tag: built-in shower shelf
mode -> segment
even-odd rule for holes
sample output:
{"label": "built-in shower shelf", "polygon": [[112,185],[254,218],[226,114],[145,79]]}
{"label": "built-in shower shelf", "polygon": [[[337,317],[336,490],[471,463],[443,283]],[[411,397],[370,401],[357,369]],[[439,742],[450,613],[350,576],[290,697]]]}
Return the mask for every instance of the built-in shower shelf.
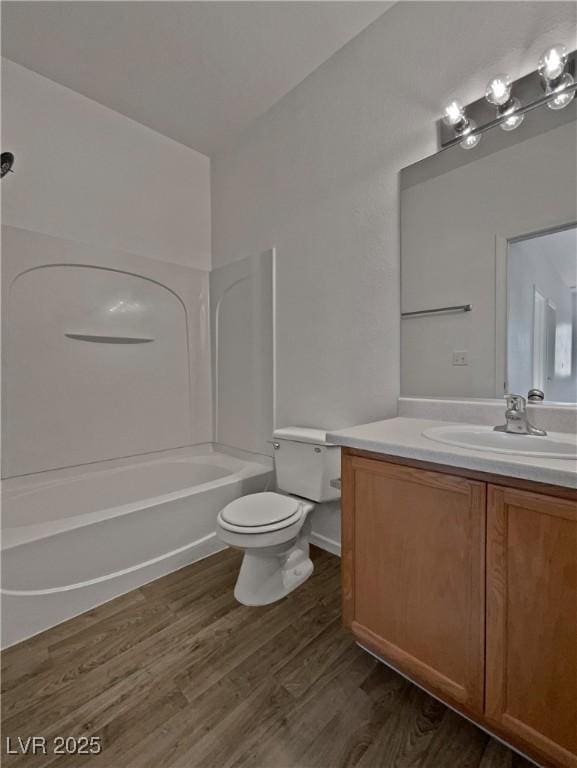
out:
{"label": "built-in shower shelf", "polygon": [[116,344],[135,344],[148,343],[154,341],[154,339],[149,337],[124,336],[81,333],[66,332],[65,336],[70,339],[93,343]]}

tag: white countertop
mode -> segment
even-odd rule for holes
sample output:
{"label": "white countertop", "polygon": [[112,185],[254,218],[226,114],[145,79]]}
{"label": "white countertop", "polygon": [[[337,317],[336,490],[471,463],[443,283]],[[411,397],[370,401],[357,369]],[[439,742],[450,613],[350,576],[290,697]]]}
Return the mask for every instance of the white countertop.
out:
{"label": "white countertop", "polygon": [[419,460],[549,484],[577,489],[577,461],[570,459],[556,459],[527,456],[515,456],[490,451],[480,451],[437,443],[424,436],[422,431],[431,427],[456,424],[456,422],[437,421],[412,418],[398,417],[327,433],[327,440],[338,445],[406,458]]}

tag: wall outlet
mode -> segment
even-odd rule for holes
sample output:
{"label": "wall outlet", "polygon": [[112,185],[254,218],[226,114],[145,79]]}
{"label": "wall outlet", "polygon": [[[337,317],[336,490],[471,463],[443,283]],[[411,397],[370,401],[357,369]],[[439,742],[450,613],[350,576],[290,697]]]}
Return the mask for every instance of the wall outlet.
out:
{"label": "wall outlet", "polygon": [[452,366],[466,366],[469,364],[468,351],[462,351],[454,350],[452,354]]}

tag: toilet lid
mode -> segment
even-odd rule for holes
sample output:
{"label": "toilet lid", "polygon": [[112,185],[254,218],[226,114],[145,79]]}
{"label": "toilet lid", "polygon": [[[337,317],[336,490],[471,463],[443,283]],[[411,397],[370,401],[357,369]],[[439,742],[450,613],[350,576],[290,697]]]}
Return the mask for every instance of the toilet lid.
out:
{"label": "toilet lid", "polygon": [[222,519],[229,524],[245,527],[255,527],[275,524],[286,520],[295,515],[300,506],[300,502],[294,498],[271,492],[262,492],[241,497],[228,504],[220,513]]}

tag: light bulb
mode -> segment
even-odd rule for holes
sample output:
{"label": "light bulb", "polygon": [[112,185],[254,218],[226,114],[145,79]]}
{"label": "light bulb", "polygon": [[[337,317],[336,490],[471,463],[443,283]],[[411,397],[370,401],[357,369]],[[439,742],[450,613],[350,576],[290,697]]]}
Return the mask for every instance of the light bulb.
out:
{"label": "light bulb", "polygon": [[510,106],[498,114],[501,116],[512,115],[506,118],[500,125],[501,129],[508,131],[514,130],[520,126],[524,119],[524,114],[517,115],[513,114],[516,110],[520,108],[520,102],[516,97],[510,100]]}
{"label": "light bulb", "polygon": [[[565,108],[572,101],[575,96],[575,91],[571,91],[567,92],[563,92],[547,103],[547,107],[553,110],[559,110]],[[574,78],[569,73],[565,73],[562,77],[559,85],[550,91],[552,93],[563,90],[574,83]]]}
{"label": "light bulb", "polygon": [[563,73],[567,62],[568,54],[567,48],[563,44],[558,44],[546,50],[541,57],[539,61],[538,68],[539,74],[547,81],[553,81],[560,77]]}
{"label": "light bulb", "polygon": [[505,104],[509,101],[511,94],[511,88],[512,82],[510,76],[506,74],[500,74],[493,77],[489,82],[486,88],[485,97],[488,102],[496,106],[501,106]]}
{"label": "light bulb", "polygon": [[443,118],[443,122],[450,127],[455,127],[466,122],[465,112],[461,104],[458,100],[453,100],[444,108]]}
{"label": "light bulb", "polygon": [[467,149],[471,149],[477,146],[480,142],[481,138],[480,134],[474,134],[472,133],[477,126],[473,121],[470,121],[464,131],[460,134],[462,139],[459,143],[462,148]]}

